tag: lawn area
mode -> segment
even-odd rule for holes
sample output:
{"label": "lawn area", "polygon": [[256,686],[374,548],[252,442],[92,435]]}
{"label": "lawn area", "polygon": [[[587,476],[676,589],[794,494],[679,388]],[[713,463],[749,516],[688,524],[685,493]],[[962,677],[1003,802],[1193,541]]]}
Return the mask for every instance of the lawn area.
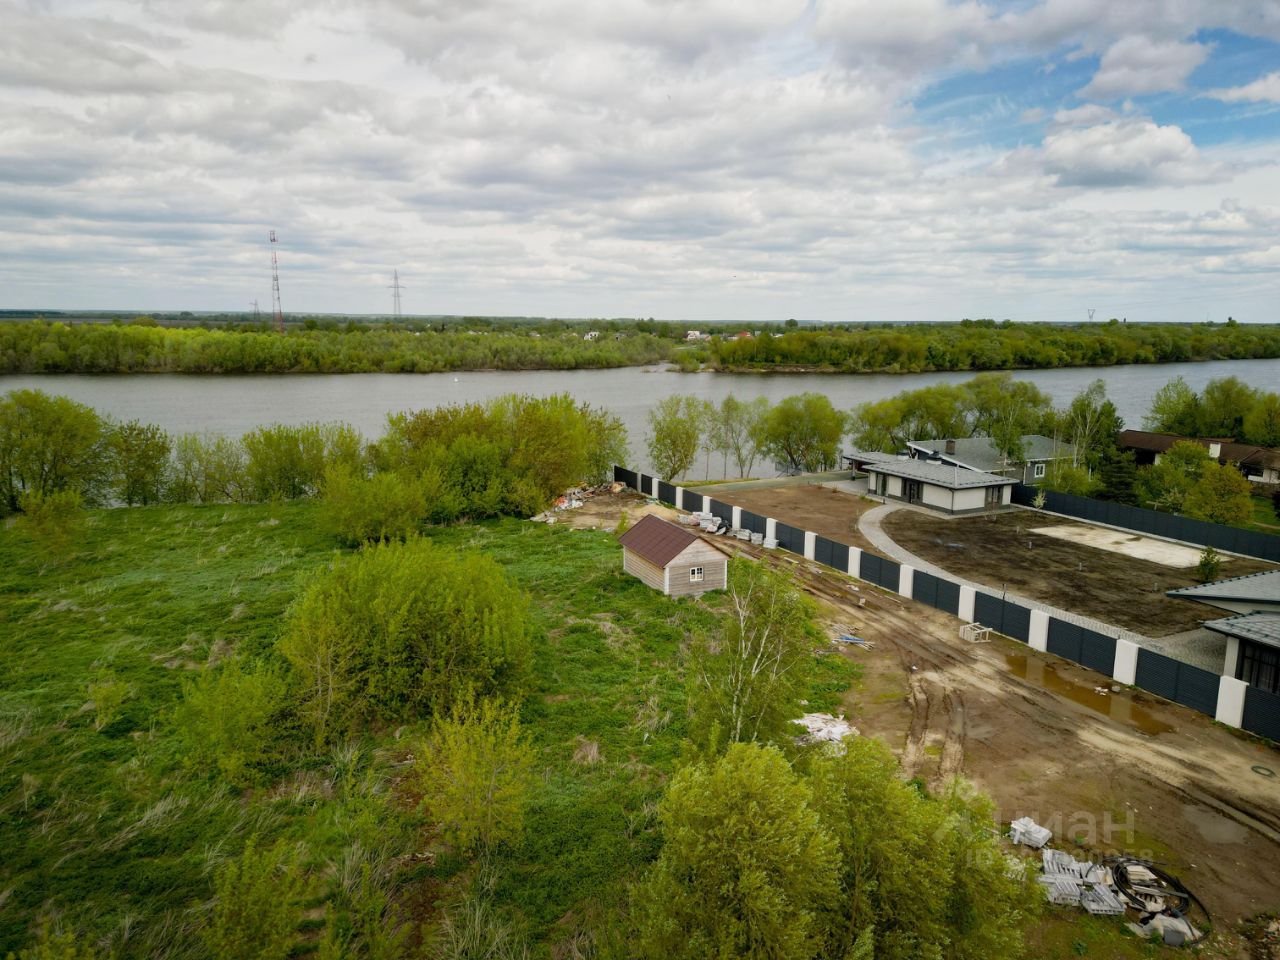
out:
{"label": "lawn area", "polygon": [[1251,521],[1244,525],[1252,529],[1274,535],[1280,534],[1280,523],[1270,498],[1266,497],[1251,496],[1252,514]]}
{"label": "lawn area", "polygon": [[[368,864],[389,876],[390,895],[413,926],[438,919],[442,907],[465,895],[474,871],[438,843],[403,795],[403,765],[421,725],[370,732],[364,740],[318,755],[301,750],[282,760],[268,782],[243,792],[184,762],[171,719],[185,679],[242,650],[271,658],[285,611],[303,583],[335,555],[334,541],[320,531],[313,503],[225,507],[159,507],[96,511],[74,558],[46,563],[12,527],[0,536],[0,852],[0,954],[23,947],[41,917],[55,917],[118,957],[199,957],[207,955],[196,932],[211,894],[211,868],[254,836],[296,844],[312,878],[309,918],[300,932],[298,954],[314,953],[327,902]],[[540,769],[523,845],[497,855],[489,866],[494,899],[547,955],[620,901],[628,882],[659,850],[654,806],[680,754],[686,716],[680,648],[690,638],[719,629],[721,596],[671,602],[623,574],[612,534],[509,521],[440,529],[433,540],[489,553],[531,597],[536,665],[522,714],[538,748]],[[116,721],[97,731],[87,686],[106,675],[127,682],[132,693]],[[850,683],[852,667],[841,657],[821,657],[809,710],[830,708]]]}

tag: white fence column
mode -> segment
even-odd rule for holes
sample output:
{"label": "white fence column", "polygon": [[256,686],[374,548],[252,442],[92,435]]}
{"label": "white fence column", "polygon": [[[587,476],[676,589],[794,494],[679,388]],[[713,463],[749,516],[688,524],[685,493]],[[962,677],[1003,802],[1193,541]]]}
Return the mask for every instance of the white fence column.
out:
{"label": "white fence column", "polygon": [[962,620],[968,622],[973,622],[974,618],[976,597],[976,591],[972,586],[961,585],[958,606],[958,617]]}
{"label": "white fence column", "polygon": [[1219,722],[1238,728],[1242,723],[1246,685],[1243,681],[1227,676],[1221,676],[1215,718]]}
{"label": "white fence column", "polygon": [[804,535],[803,556],[809,560],[814,560],[816,553],[816,533],[809,531],[805,531]]}
{"label": "white fence column", "polygon": [[1138,646],[1133,642],[1117,638],[1113,671],[1113,679],[1120,683],[1127,685],[1134,685],[1136,681],[1136,675],[1138,652]]}
{"label": "white fence column", "polygon": [[772,539],[776,540],[776,520],[772,518],[766,518],[766,529],[764,535],[765,539]]}
{"label": "white fence column", "polygon": [[731,523],[733,529],[741,529],[742,525],[741,520],[742,509],[738,506],[732,506]]}
{"label": "white fence column", "polygon": [[1030,616],[1028,643],[1034,649],[1041,652],[1047,652],[1047,639],[1049,620],[1048,614],[1042,610],[1032,610]]}
{"label": "white fence column", "polygon": [[860,578],[860,569],[862,553],[861,548],[849,546],[848,573],[851,577]]}
{"label": "white fence column", "polygon": [[913,598],[914,568],[906,564],[900,564],[899,573],[898,593],[902,596],[909,599]]}
{"label": "white fence column", "polygon": [[675,487],[675,501],[674,506],[678,509],[684,509],[684,488],[679,486]]}
{"label": "white fence column", "polygon": [[704,495],[701,498],[701,512],[708,513],[710,512],[711,504],[711,497]]}
{"label": "white fence column", "polygon": [[651,480],[651,489],[649,493],[652,498],[658,499],[659,495],[659,478],[653,477]]}

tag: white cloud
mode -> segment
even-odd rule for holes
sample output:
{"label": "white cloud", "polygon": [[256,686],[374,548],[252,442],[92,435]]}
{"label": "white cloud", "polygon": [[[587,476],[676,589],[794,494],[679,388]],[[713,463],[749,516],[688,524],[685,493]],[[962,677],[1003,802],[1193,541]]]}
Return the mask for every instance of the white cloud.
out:
{"label": "white cloud", "polygon": [[1161,126],[1146,118],[1125,118],[1088,126],[1067,128],[1046,137],[1041,152],[1044,169],[1055,176],[1061,186],[1108,187],[1199,182],[1210,178],[1216,172],[1201,157],[1190,137],[1176,125]]}
{"label": "white cloud", "polygon": [[1225,102],[1265,102],[1280,103],[1280,70],[1266,75],[1248,84],[1239,87],[1210,90],[1206,96]]}
{"label": "white cloud", "polygon": [[1189,74],[1204,61],[1211,49],[1206,45],[1197,43],[1161,42],[1142,35],[1131,35],[1122,38],[1108,47],[1101,59],[1099,68],[1089,84],[1081,90],[1081,96],[1111,99],[1125,96],[1148,94],[1182,89]]}

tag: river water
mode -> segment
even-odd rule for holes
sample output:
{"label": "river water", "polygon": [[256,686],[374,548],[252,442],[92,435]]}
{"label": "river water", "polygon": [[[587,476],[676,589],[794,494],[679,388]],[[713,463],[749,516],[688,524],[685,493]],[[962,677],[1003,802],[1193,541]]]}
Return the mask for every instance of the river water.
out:
{"label": "river water", "polygon": [[[825,393],[838,408],[849,409],[857,404],[929,384],[964,381],[974,375],[970,372],[905,374],[775,374],[679,373],[660,366],[585,371],[467,372],[443,374],[253,375],[0,375],[0,393],[23,387],[66,395],[116,419],[152,422],[171,432],[212,432],[237,436],[262,424],[341,420],[350,423],[371,439],[381,434],[388,413],[491,398],[510,392],[546,395],[567,391],[577,400],[608,408],[624,421],[631,439],[634,465],[646,466],[642,451],[647,411],[661,397],[683,392],[716,402],[732,392],[743,400],[762,395],[773,401],[805,391]],[[1016,377],[1034,382],[1060,405],[1099,377],[1127,425],[1138,428],[1156,390],[1179,374],[1197,391],[1211,379],[1233,375],[1253,385],[1271,390],[1280,380],[1280,359],[1088,368],[1066,368],[1016,372]]]}

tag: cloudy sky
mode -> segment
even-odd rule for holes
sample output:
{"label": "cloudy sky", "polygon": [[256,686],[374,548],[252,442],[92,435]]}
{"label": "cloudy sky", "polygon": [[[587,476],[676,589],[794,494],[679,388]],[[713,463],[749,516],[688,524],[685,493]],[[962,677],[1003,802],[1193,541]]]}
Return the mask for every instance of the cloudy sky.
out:
{"label": "cloudy sky", "polygon": [[404,312],[663,317],[671,319],[925,320],[983,316],[1083,321],[1087,309],[1132,319],[1280,321],[1280,0],[1018,0],[1009,4],[936,0],[312,0],[0,0],[0,307],[240,310],[270,302],[267,229],[278,230],[285,311],[389,312],[392,268],[405,282]]}

